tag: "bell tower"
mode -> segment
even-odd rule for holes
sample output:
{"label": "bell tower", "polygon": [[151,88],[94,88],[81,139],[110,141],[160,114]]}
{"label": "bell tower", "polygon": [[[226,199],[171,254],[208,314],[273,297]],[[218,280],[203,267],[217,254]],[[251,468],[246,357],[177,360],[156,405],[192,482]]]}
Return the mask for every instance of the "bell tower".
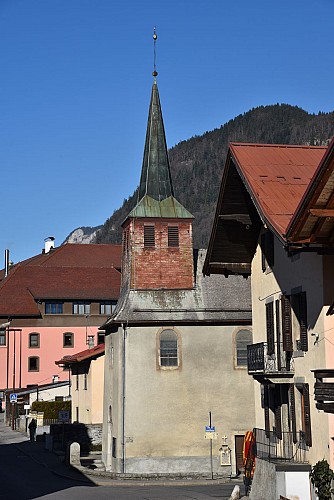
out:
{"label": "bell tower", "polygon": [[[159,94],[156,78],[158,74],[156,68],[154,57],[154,69],[153,74],[154,80],[152,88],[141,176],[137,204],[123,223],[123,254],[122,285],[128,288],[136,290],[163,289],[191,289],[194,285],[192,230],[193,216],[175,199],[174,194],[169,162]],[[154,55],[157,36],[154,29]]]}

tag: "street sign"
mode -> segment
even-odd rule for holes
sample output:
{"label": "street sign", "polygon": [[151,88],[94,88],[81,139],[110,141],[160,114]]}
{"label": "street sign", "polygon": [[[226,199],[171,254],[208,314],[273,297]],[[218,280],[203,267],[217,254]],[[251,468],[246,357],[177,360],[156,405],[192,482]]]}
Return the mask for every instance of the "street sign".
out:
{"label": "street sign", "polygon": [[218,439],[218,433],[216,432],[206,432],[204,437],[205,439],[214,440]]}
{"label": "street sign", "polygon": [[70,412],[66,410],[60,410],[58,416],[58,420],[61,422],[69,422],[70,418]]}
{"label": "street sign", "polygon": [[10,403],[17,403],[17,393],[11,393],[10,396]]}
{"label": "street sign", "polygon": [[215,426],[205,426],[205,432],[215,432]]}

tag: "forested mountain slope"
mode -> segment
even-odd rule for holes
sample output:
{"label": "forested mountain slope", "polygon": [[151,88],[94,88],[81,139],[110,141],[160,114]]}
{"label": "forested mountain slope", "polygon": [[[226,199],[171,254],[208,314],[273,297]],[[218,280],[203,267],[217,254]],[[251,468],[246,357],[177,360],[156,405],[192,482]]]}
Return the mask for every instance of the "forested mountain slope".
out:
{"label": "forested mountain slope", "polygon": [[[326,145],[334,134],[334,112],[314,114],[310,114],[300,108],[285,104],[274,105],[257,107],[231,120],[217,129],[181,142],[169,150],[169,156],[175,196],[194,216],[194,247],[203,248],[207,246],[221,179],[229,142],[243,142]],[[122,204],[97,232],[94,242],[99,243],[119,243],[121,239],[121,224],[137,201],[137,191]]]}

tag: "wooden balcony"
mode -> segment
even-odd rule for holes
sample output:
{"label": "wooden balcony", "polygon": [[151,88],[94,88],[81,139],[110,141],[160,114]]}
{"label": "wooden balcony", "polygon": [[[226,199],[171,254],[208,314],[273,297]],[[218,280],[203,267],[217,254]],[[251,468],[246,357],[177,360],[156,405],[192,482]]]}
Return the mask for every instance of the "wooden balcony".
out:
{"label": "wooden balcony", "polygon": [[290,353],[283,350],[283,343],[275,343],[273,352],[269,354],[267,343],[261,342],[262,343],[252,344],[247,346],[247,359],[248,373],[260,381],[264,379],[269,379],[277,383],[281,383],[288,382],[290,378],[292,378],[294,374],[294,363]]}
{"label": "wooden balcony", "polygon": [[334,379],[334,369],[318,369],[313,371],[315,379],[316,379],[314,387],[314,398],[316,401],[316,408],[325,412],[330,413],[334,413],[334,382],[327,382],[329,381],[324,382],[324,379]]}

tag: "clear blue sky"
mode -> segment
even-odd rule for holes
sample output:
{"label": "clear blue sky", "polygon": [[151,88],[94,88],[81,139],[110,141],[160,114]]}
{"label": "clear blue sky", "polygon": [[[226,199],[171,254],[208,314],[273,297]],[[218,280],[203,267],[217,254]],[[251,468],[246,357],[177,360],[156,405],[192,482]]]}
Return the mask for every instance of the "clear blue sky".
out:
{"label": "clear blue sky", "polygon": [[333,0],[229,0],[123,0],[0,0],[0,155],[2,192],[0,246],[0,267],[3,267],[3,251],[8,247],[15,262],[40,252],[45,237],[53,235],[59,245],[74,228],[102,224],[134,190],[139,182],[153,69],[153,25],[158,27],[157,59],[158,82],[164,117],[168,146],[215,128],[256,106],[278,103],[297,105],[310,112],[333,111],[334,68],[333,64],[334,42],[333,32],[334,4]]}

